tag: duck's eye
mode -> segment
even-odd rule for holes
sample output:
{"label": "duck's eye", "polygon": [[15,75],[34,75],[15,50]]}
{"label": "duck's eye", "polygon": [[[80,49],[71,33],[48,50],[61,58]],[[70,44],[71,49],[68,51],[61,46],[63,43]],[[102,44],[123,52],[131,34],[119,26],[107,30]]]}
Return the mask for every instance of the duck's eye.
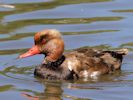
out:
{"label": "duck's eye", "polygon": [[48,35],[45,34],[45,35],[40,36],[40,42],[42,43],[46,43],[47,41]]}
{"label": "duck's eye", "polygon": [[44,39],[40,42],[43,44],[45,44],[47,41],[47,39]]}

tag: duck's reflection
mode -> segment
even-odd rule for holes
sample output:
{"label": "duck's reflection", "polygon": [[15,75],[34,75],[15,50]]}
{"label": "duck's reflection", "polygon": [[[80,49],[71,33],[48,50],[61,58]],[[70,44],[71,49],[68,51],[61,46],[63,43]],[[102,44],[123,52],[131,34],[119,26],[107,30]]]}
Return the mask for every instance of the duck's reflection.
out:
{"label": "duck's reflection", "polygon": [[46,81],[48,82],[43,82],[44,86],[45,86],[44,93],[40,93],[40,95],[38,96],[33,96],[26,93],[22,93],[22,97],[23,96],[29,99],[30,100],[62,100],[62,95],[63,91],[61,87],[61,82],[50,82]]}
{"label": "duck's reflection", "polygon": [[[80,79],[75,81],[56,81],[54,80],[55,81],[48,80],[50,81],[46,80],[44,81],[39,80],[40,83],[44,85],[44,92],[40,93],[39,93],[35,91],[27,91],[24,93],[22,93],[22,97],[23,96],[29,100],[63,100],[61,99],[66,98],[74,100],[89,100],[89,96],[87,99],[82,97],[81,99],[78,95],[75,95],[71,94],[73,95],[70,94],[74,92],[68,93],[62,93],[64,92],[63,89],[68,88],[66,89],[75,90],[73,89],[80,90],[88,90],[85,92],[93,90],[93,91],[97,90],[95,91],[99,90],[99,91],[104,89],[105,88],[109,86],[115,86],[117,87],[120,81],[121,84],[122,78],[121,76],[125,76],[125,73],[121,73],[121,71],[118,71],[112,75],[102,76],[104,77],[99,77],[99,79],[97,80],[87,79],[89,80]],[[64,87],[66,88],[61,88],[63,87],[66,86]],[[81,95],[84,96],[84,94]],[[64,83],[64,82],[65,82],[65,86]],[[30,94],[32,93],[33,95]],[[23,91],[25,91],[24,89]]]}

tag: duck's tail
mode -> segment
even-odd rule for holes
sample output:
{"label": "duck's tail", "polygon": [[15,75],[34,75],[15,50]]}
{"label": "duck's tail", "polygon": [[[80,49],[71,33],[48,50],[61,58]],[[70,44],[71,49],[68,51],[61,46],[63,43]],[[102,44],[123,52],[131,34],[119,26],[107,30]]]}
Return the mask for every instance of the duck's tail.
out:
{"label": "duck's tail", "polygon": [[112,57],[116,58],[122,61],[123,57],[123,56],[128,54],[128,49],[124,48],[122,49],[121,49],[113,51],[104,51],[104,53],[108,53],[112,55]]}
{"label": "duck's tail", "polygon": [[124,56],[122,55],[127,55],[128,53],[128,49],[124,48],[123,49],[115,50],[112,51],[112,50],[107,51],[109,50],[105,51],[102,52],[107,53],[105,52],[112,54],[112,56],[115,55],[113,56],[119,55]]}
{"label": "duck's tail", "polygon": [[116,54],[117,53],[121,55],[127,55],[128,53],[128,49],[124,48],[122,49],[116,50]]}
{"label": "duck's tail", "polygon": [[[128,49],[123,48],[123,49],[116,50],[112,51],[104,51],[105,53],[109,53],[110,54],[110,58],[108,55],[108,59],[109,58],[112,60],[107,59],[105,55],[106,55],[106,54],[103,56],[105,61],[110,63],[106,63],[108,64],[111,64],[112,65],[114,69],[120,69],[121,68],[121,64],[123,59],[123,56],[128,54]],[[115,61],[114,59],[115,57]],[[105,56],[105,57],[104,58],[104,56]]]}

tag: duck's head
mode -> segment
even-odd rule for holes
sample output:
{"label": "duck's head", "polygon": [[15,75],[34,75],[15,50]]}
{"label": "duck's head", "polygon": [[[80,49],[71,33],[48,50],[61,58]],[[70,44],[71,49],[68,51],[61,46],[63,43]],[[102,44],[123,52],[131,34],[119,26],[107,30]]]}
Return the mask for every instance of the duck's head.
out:
{"label": "duck's head", "polygon": [[38,54],[45,54],[46,60],[49,61],[53,62],[57,60],[61,57],[64,50],[64,42],[61,36],[60,32],[54,29],[47,29],[43,30],[35,34],[34,39],[34,44],[36,44],[25,53],[19,56],[19,58],[23,58],[31,56]]}

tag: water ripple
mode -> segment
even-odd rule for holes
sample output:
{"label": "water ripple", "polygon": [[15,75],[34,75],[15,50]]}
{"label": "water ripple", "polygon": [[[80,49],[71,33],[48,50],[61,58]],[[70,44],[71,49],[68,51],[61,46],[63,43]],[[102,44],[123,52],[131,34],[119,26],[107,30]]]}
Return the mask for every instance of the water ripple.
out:
{"label": "water ripple", "polygon": [[[22,0],[2,0],[0,3],[0,67],[0,95],[3,100],[13,100],[15,99],[24,100],[25,96],[28,99],[37,99],[66,100],[70,99],[87,100],[132,100],[133,86],[133,71],[132,67],[133,53],[133,25],[132,21],[133,5],[133,0]],[[42,62],[44,55],[38,55],[31,57],[23,59],[17,59],[20,54],[23,53],[34,44],[33,37],[35,33],[41,30],[47,28],[51,28],[58,29],[62,34],[65,41],[65,50],[72,50],[76,48],[83,48],[81,47],[104,49],[112,49],[129,48],[129,54],[123,58],[122,70],[110,75],[106,75],[97,80],[93,80],[89,79],[85,80],[80,79],[76,81],[55,81],[41,80],[33,77],[34,67]],[[11,5],[11,6],[6,7],[2,5]],[[9,8],[12,6],[15,8]]]}

